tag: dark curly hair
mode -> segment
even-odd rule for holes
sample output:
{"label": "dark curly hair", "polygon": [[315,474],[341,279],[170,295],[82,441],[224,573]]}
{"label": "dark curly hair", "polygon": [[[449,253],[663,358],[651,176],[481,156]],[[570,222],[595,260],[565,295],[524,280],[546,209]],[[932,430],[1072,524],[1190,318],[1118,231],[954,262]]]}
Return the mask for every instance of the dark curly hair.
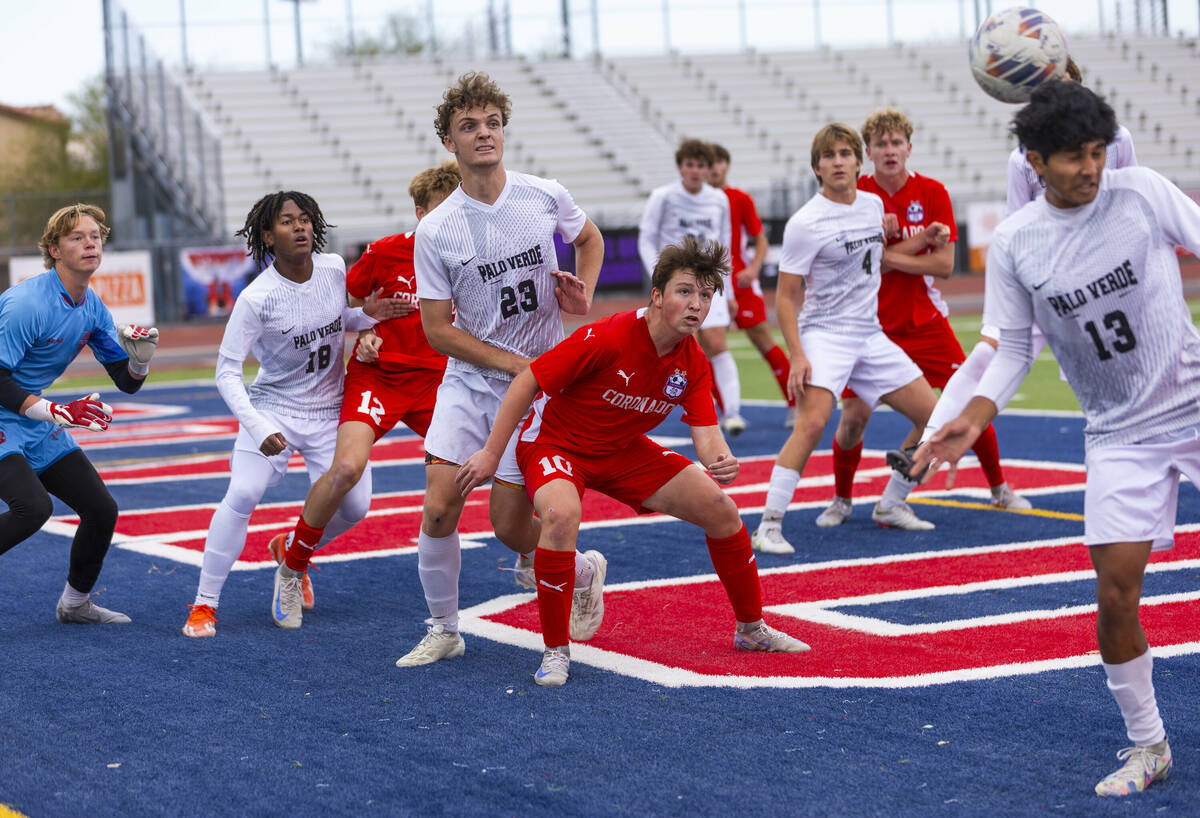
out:
{"label": "dark curly hair", "polygon": [[260,267],[265,267],[267,263],[266,259],[272,255],[271,248],[266,245],[263,239],[263,232],[272,230],[285,202],[289,200],[293,201],[302,212],[309,216],[313,229],[313,251],[318,252],[323,251],[327,231],[332,225],[327,223],[315,199],[299,191],[279,191],[263,196],[254,204],[247,215],[244,225],[235,235],[244,237],[249,251]]}
{"label": "dark curly hair", "polygon": [[1107,145],[1115,140],[1118,128],[1115,112],[1103,99],[1078,82],[1045,82],[1034,91],[1030,101],[1014,117],[1011,130],[1026,151],[1036,151],[1045,162],[1054,153],[1079,149],[1089,142],[1101,140]]}

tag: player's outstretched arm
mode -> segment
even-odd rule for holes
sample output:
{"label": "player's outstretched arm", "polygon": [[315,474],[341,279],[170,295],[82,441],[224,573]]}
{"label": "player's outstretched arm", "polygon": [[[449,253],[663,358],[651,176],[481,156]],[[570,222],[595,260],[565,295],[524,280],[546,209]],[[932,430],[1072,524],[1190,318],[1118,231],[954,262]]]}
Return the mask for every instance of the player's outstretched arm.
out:
{"label": "player's outstretched arm", "polygon": [[998,413],[997,405],[990,399],[978,395],[972,398],[959,416],[946,424],[918,449],[914,455],[910,473],[919,474],[924,471],[923,483],[928,481],[941,465],[949,464],[950,470],[947,480],[947,489],[953,486],[958,462]]}
{"label": "player's outstretched arm", "polygon": [[93,393],[84,397],[64,404],[55,403],[31,394],[25,401],[22,407],[22,414],[33,419],[51,423],[61,427],[88,429],[94,431],[106,431],[112,419],[112,407],[100,400],[99,393]]}
{"label": "player's outstretched arm", "polygon": [[532,371],[527,366],[511,383],[500,406],[488,439],[483,448],[467,458],[456,475],[456,482],[464,498],[470,491],[488,481],[494,474],[509,441],[540,390]]}
{"label": "player's outstretched arm", "polygon": [[714,479],[721,485],[727,485],[733,482],[740,470],[740,464],[733,455],[719,427],[715,426],[691,426],[691,435],[700,462]]}
{"label": "player's outstretched arm", "polygon": [[117,336],[119,344],[128,356],[128,368],[131,375],[138,380],[144,379],[149,372],[149,363],[156,350],[159,339],[159,330],[154,327],[147,328],[136,325],[129,324],[120,326]]}
{"label": "player's outstretched arm", "polygon": [[408,315],[416,309],[415,305],[398,298],[383,296],[383,288],[381,287],[370,293],[367,298],[363,300],[362,307],[364,314],[375,321],[380,322]]}
{"label": "player's outstretched arm", "polygon": [[527,367],[530,360],[490,345],[454,326],[452,322],[452,302],[448,300],[420,299],[422,326],[430,345],[442,354],[480,366],[504,371],[516,376]]}

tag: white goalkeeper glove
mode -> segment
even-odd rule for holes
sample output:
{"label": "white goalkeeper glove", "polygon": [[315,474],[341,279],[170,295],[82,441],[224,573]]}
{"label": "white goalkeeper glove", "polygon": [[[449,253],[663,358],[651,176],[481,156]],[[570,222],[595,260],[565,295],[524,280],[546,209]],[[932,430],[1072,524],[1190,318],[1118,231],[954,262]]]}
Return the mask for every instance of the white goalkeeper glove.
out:
{"label": "white goalkeeper glove", "polygon": [[106,431],[112,418],[112,407],[99,400],[99,393],[94,393],[66,404],[54,403],[42,398],[25,410],[24,414],[33,419],[52,423],[61,427],[88,429],[94,431]]}
{"label": "white goalkeeper glove", "polygon": [[118,341],[129,358],[129,370],[138,376],[145,376],[149,370],[148,365],[155,351],[160,333],[156,327],[147,328],[131,324],[120,326],[118,333]]}

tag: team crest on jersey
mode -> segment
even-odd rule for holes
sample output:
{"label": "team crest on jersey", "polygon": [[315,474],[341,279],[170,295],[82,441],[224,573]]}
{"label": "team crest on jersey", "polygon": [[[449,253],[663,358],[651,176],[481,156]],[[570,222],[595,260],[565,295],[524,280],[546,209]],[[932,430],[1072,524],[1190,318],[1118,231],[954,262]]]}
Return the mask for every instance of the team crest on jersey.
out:
{"label": "team crest on jersey", "polygon": [[668,378],[664,387],[664,393],[670,398],[674,400],[682,396],[687,386],[687,381],[686,372],[677,368],[674,373]]}
{"label": "team crest on jersey", "polygon": [[916,224],[921,223],[924,219],[924,210],[922,204],[918,201],[911,201],[907,209],[907,221],[911,224]]}

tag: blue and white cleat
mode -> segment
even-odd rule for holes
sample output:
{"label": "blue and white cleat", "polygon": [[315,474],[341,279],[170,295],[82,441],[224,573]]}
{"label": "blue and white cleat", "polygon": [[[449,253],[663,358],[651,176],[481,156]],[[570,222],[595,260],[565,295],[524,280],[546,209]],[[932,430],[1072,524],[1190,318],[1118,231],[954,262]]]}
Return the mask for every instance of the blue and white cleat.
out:
{"label": "blue and white cleat", "polygon": [[280,628],[296,629],[301,627],[303,614],[302,605],[303,601],[302,574],[291,569],[285,563],[278,566],[275,576],[271,614],[273,622]]}
{"label": "blue and white cleat", "polygon": [[761,619],[757,622],[744,625],[739,623],[735,631],[734,644],[737,649],[755,652],[776,652],[795,653],[808,651],[811,649],[809,645],[765,624]]}
{"label": "blue and white cleat", "polygon": [[534,675],[535,682],[542,686],[561,686],[567,682],[570,659],[569,644],[559,647],[545,648],[541,665]]}

